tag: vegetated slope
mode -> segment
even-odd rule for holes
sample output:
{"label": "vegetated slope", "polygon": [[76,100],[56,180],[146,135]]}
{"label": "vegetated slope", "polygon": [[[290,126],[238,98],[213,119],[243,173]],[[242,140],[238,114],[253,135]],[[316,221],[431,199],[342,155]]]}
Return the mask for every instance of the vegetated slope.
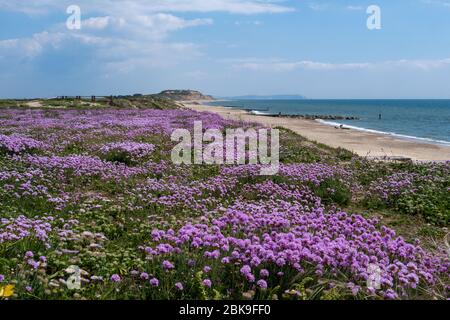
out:
{"label": "vegetated slope", "polygon": [[213,96],[205,95],[199,91],[191,90],[167,90],[165,91],[160,92],[162,93],[157,94],[157,96],[178,101],[185,101],[206,100],[214,100]]}

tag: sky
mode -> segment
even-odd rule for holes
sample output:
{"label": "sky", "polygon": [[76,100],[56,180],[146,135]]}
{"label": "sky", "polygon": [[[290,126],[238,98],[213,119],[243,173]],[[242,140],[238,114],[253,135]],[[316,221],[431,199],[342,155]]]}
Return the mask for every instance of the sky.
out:
{"label": "sky", "polygon": [[[300,94],[312,99],[435,98],[450,98],[450,0],[315,0],[25,0],[0,0],[0,98],[51,97],[61,95],[110,95],[158,92],[165,89],[193,89],[217,96]],[[373,4],[380,8],[381,29],[369,29],[366,22],[373,14],[366,9]],[[74,5],[80,9],[81,29],[73,28],[73,11],[67,12],[67,8]]]}

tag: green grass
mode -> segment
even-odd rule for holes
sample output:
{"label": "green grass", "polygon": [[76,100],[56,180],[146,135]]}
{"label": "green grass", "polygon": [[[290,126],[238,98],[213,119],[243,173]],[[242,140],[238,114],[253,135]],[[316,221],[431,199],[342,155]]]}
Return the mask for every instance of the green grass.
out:
{"label": "green grass", "polygon": [[19,104],[19,102],[14,100],[0,100],[0,108],[5,107],[17,107]]}

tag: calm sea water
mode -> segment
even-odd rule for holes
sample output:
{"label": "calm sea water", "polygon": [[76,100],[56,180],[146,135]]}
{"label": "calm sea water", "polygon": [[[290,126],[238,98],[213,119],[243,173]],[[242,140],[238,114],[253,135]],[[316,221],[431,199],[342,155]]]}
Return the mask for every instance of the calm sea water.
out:
{"label": "calm sea water", "polygon": [[[407,139],[413,139],[433,143],[450,145],[450,100],[230,100],[226,101],[216,101],[209,104],[213,105],[234,107],[244,109],[250,109],[258,113],[276,114],[280,112],[283,114],[352,116],[357,117],[361,120],[341,121],[321,121],[330,125],[342,125],[358,130],[369,131],[392,135]],[[378,119],[381,113],[382,119]]]}

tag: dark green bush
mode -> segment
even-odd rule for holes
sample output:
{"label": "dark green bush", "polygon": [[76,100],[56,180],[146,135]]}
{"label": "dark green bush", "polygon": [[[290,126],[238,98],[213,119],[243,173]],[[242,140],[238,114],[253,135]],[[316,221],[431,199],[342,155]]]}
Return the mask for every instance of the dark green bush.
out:
{"label": "dark green bush", "polygon": [[450,221],[450,198],[449,191],[445,190],[437,190],[431,187],[425,189],[419,193],[406,193],[397,200],[394,208],[401,213],[416,215],[422,215],[428,222],[439,225],[448,225]]}
{"label": "dark green bush", "polygon": [[123,151],[117,150],[112,150],[106,154],[105,159],[106,161],[122,163],[128,165],[133,165],[134,162],[129,153]]}
{"label": "dark green bush", "polygon": [[345,185],[340,179],[334,178],[329,178],[322,182],[319,187],[313,187],[315,194],[321,198],[324,204],[337,204],[343,206],[347,206],[350,202],[352,197],[352,193],[348,186]]}

